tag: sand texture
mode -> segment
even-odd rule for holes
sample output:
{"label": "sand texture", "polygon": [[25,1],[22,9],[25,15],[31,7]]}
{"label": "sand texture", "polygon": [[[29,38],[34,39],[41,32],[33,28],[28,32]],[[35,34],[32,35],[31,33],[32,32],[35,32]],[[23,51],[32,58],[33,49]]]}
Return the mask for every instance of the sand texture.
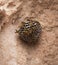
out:
{"label": "sand texture", "polygon": [[[58,0],[0,0],[0,65],[58,65]],[[40,22],[42,29],[41,35],[39,40],[37,41],[39,42],[35,45],[30,46],[26,45],[29,43],[25,44],[19,40],[21,39],[18,38],[18,34],[15,33],[15,32],[18,27],[19,25],[20,27],[21,22],[25,20],[26,19],[28,18],[31,18],[36,20]]]}

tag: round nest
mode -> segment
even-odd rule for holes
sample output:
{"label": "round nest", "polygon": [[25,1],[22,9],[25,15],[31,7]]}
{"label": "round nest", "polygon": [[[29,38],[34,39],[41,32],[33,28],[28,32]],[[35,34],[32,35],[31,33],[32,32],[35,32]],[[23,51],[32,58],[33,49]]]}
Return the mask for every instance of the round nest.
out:
{"label": "round nest", "polygon": [[20,26],[18,31],[20,39],[25,42],[30,43],[36,43],[37,42],[39,37],[40,37],[41,30],[41,26],[39,22],[37,21],[32,20],[28,20],[24,22],[22,22],[21,26]]}

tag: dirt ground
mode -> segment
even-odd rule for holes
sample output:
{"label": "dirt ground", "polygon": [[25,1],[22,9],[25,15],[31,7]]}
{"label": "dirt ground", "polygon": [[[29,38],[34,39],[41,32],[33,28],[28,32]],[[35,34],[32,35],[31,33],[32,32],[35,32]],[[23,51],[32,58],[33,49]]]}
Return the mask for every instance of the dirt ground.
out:
{"label": "dirt ground", "polygon": [[[0,65],[58,65],[58,0],[0,0]],[[39,39],[37,44],[32,46],[27,46],[29,45],[25,44],[19,40],[21,39],[18,38],[18,34],[15,33],[15,32],[18,27],[19,25],[20,27],[21,22],[25,20],[26,19],[28,18],[31,18],[40,22],[42,29],[42,30],[41,34],[40,39]]]}

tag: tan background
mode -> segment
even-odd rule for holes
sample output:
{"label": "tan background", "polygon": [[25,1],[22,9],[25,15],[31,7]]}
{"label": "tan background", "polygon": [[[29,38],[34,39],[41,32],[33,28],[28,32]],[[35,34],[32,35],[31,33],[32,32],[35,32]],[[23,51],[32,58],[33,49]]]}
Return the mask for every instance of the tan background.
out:
{"label": "tan background", "polygon": [[[58,0],[0,0],[0,15],[3,15],[2,19],[0,19],[0,65],[58,65]],[[18,26],[19,26],[22,20],[23,22],[26,17],[32,17],[34,19],[38,20],[40,23],[42,27],[42,31],[41,36],[38,42],[39,43],[34,46],[28,46],[20,41],[18,38],[18,36],[15,32]]]}

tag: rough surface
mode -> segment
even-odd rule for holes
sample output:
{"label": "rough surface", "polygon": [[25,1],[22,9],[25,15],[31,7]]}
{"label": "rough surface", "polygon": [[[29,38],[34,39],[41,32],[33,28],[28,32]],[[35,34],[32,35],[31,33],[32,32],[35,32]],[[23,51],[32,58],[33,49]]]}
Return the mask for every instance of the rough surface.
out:
{"label": "rough surface", "polygon": [[[0,18],[0,65],[58,65],[58,0],[14,0],[16,1],[12,0],[0,0],[0,13],[1,11],[0,16],[2,13],[3,17],[1,20]],[[18,39],[18,35],[15,32],[18,26],[19,24],[20,26],[21,21],[24,21],[24,19],[29,18],[30,16],[31,18],[39,21],[42,27],[42,33],[39,41],[38,44],[37,44],[34,46],[28,46],[23,43]]]}

